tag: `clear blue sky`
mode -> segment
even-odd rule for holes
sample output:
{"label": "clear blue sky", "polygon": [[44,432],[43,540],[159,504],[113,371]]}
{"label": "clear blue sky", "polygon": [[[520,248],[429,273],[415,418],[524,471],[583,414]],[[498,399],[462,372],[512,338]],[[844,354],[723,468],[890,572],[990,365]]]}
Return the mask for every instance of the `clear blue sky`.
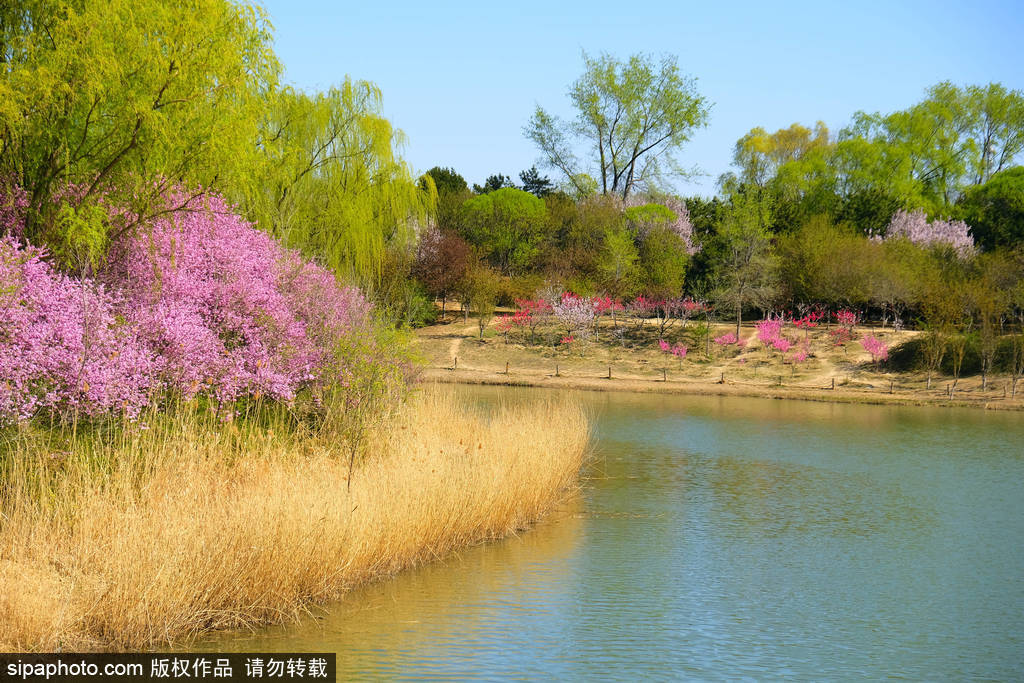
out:
{"label": "clear blue sky", "polygon": [[572,114],[565,92],[582,71],[581,50],[624,58],[636,52],[677,55],[682,71],[696,78],[698,90],[713,103],[709,127],[698,130],[679,156],[684,166],[698,166],[709,176],[676,185],[682,194],[714,194],[716,177],[729,169],[734,142],[756,125],[772,130],[798,122],[808,125],[822,119],[834,132],[848,123],[855,110],[893,112],[921,100],[926,87],[946,79],[962,85],[998,81],[1008,88],[1024,90],[1024,2],[865,2],[611,2],[547,1],[428,3],[265,0],[276,34],[275,47],[290,83],[306,90],[326,88],[348,76],[375,82],[383,91],[385,115],[409,137],[403,155],[417,173],[436,165],[453,167],[472,184],[497,171],[513,177],[539,160],[537,150],[521,133],[536,104],[565,117]]}

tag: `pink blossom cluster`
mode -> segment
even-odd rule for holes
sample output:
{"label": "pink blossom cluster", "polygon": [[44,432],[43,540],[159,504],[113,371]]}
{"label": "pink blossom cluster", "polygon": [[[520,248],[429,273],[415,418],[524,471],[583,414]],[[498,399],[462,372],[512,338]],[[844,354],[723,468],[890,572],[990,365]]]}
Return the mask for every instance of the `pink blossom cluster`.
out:
{"label": "pink blossom cluster", "polygon": [[[344,359],[340,352],[346,340],[369,325],[369,304],[357,289],[340,286],[331,272],[306,260],[241,219],[219,197],[207,197],[170,212],[114,242],[104,266],[94,279],[73,280],[53,270],[44,260],[46,253],[5,238],[0,257],[0,421],[25,419],[42,410],[81,410],[88,414],[119,410],[132,414],[168,390],[190,397],[202,393],[226,403],[248,395],[290,401],[300,389],[347,382],[361,359]],[[168,205],[180,205],[184,198],[170,195]]]}
{"label": "pink blossom cluster", "polygon": [[596,308],[597,315],[602,315],[608,313],[620,312],[625,310],[625,308],[620,300],[607,296],[598,296],[593,298]]}
{"label": "pink blossom cluster", "polygon": [[787,352],[793,346],[793,342],[782,335],[782,330],[784,322],[781,317],[775,318],[769,317],[755,323],[755,327],[758,339],[768,348],[773,348],[783,353]]}
{"label": "pink blossom cluster", "polygon": [[737,336],[733,332],[729,332],[725,334],[720,336],[713,339],[714,343],[720,346],[724,346],[733,345],[737,344],[738,340]]}
{"label": "pink blossom cluster", "polygon": [[552,311],[554,316],[567,331],[567,337],[574,337],[578,335],[580,339],[588,336],[597,316],[598,304],[594,298],[580,296],[570,292],[564,292],[559,300],[552,304]]}
{"label": "pink blossom cluster", "polygon": [[888,345],[872,335],[866,335],[861,341],[862,346],[871,356],[874,363],[888,359]]}
{"label": "pink blossom cluster", "polygon": [[688,351],[688,347],[680,343],[676,343],[675,345],[671,345],[663,339],[659,339],[659,348],[665,353],[669,353],[677,357],[681,360],[685,357]]}
{"label": "pink blossom cluster", "polygon": [[886,230],[885,239],[905,238],[913,243],[924,246],[935,246],[948,245],[962,257],[970,255],[974,250],[974,242],[967,225],[963,221],[955,220],[946,221],[938,219],[929,222],[924,210],[919,209],[911,212],[900,210],[894,214]]}
{"label": "pink blossom cluster", "polygon": [[797,363],[802,363],[806,361],[810,354],[810,340],[806,338],[795,346],[795,349],[789,357],[792,362]]}
{"label": "pink blossom cluster", "polygon": [[138,326],[146,346],[158,352],[162,380],[187,396],[208,391],[224,402],[249,394],[291,401],[300,387],[312,383],[330,383],[337,377],[323,375],[333,359],[331,348],[350,328],[363,322],[369,307],[359,292],[338,286],[332,273],[300,258],[239,217],[219,197],[209,197],[159,219],[116,244],[111,251],[104,279],[125,294],[127,319]]}
{"label": "pink blossom cluster", "polygon": [[0,423],[27,419],[38,412],[80,410],[88,416],[115,409],[134,416],[147,403],[156,381],[157,358],[139,339],[136,326],[120,319],[116,312],[124,303],[117,295],[95,282],[74,280],[53,270],[43,259],[45,253],[40,249],[22,246],[11,236],[0,239]]}
{"label": "pink blossom cluster", "polygon": [[27,194],[21,187],[0,181],[0,235],[7,234],[20,239],[24,237],[25,221],[27,209],[29,204]]}
{"label": "pink blossom cluster", "polygon": [[854,328],[859,321],[859,315],[855,312],[845,309],[837,312],[835,316],[840,327],[829,332],[835,345],[839,345],[852,340],[854,337]]}
{"label": "pink blossom cluster", "polygon": [[675,219],[667,227],[683,240],[687,253],[691,256],[701,250],[695,238],[689,212],[685,202],[677,197],[670,195],[666,196],[654,197],[644,194],[632,194],[624,203],[624,207],[634,207],[654,203],[662,205],[674,213]]}
{"label": "pink blossom cluster", "polygon": [[526,316],[530,317],[551,312],[552,308],[551,304],[541,297],[536,299],[514,299],[515,303],[518,309],[523,312]]}
{"label": "pink blossom cluster", "polygon": [[802,317],[794,319],[792,322],[795,327],[807,329],[816,327],[819,325],[819,321],[824,317],[824,313],[817,311],[813,311],[803,315]]}

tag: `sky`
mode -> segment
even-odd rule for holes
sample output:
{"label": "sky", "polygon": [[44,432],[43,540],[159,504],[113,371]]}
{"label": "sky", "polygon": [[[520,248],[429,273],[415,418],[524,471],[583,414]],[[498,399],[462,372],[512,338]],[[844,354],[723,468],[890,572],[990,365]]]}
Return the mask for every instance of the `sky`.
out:
{"label": "sky", "polygon": [[[715,194],[717,177],[730,169],[734,142],[756,125],[772,131],[797,122],[810,126],[820,119],[835,133],[858,111],[896,112],[922,100],[928,87],[946,79],[960,85],[1000,82],[1009,89],[1024,90],[1024,2],[897,2],[828,2],[687,2],[583,2],[564,0],[501,2],[375,2],[263,0],[275,30],[275,49],[291,85],[314,92],[350,78],[375,82],[383,92],[383,114],[407,136],[402,155],[417,174],[435,166],[455,168],[472,185],[497,172],[513,177],[542,159],[522,131],[537,105],[566,119],[574,115],[566,91],[582,72],[582,54],[608,53],[622,60],[636,53],[677,56],[681,72],[696,79],[696,90],[712,103],[708,127],[696,130],[677,156],[683,167],[698,167],[704,175],[673,183],[680,195]],[[539,166],[543,172],[560,181],[556,171]]]}

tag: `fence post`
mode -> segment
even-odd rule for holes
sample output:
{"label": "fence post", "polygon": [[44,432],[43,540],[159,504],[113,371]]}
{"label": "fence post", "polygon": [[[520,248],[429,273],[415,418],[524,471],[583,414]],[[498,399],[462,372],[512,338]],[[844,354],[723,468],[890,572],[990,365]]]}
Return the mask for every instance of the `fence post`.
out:
{"label": "fence post", "polygon": [[612,374],[611,365],[609,365],[608,368],[608,374],[607,379],[612,379]]}
{"label": "fence post", "polygon": [[[663,370],[663,382],[667,382],[667,371],[664,367]],[[1004,390],[1004,395],[1005,393],[1005,388]]]}
{"label": "fence post", "polygon": [[508,375],[509,375],[509,362],[507,361],[506,363],[505,374]]}
{"label": "fence post", "polygon": [[894,384],[894,380],[891,379],[890,382],[890,388],[889,393],[892,394],[893,394]]}
{"label": "fence post", "polygon": [[779,375],[778,378],[778,386],[782,387],[783,381],[782,375]]}
{"label": "fence post", "polygon": [[457,369],[457,364],[458,360],[457,355],[454,359],[453,370]]}
{"label": "fence post", "polygon": [[559,370],[559,366],[556,362],[556,369],[555,376],[558,377],[560,376]]}
{"label": "fence post", "polygon": [[722,372],[720,376],[719,384],[723,384],[725,383],[724,376],[724,372]]}
{"label": "fence post", "polygon": [[831,390],[835,390],[835,379],[833,376],[831,379]]}

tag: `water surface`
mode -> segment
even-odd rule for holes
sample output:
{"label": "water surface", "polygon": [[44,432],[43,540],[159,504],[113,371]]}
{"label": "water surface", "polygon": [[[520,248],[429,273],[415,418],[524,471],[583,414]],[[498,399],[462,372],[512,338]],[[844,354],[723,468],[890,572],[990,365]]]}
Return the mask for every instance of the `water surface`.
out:
{"label": "water surface", "polygon": [[[965,410],[866,406],[739,398],[579,393],[594,420],[595,452],[580,493],[536,528],[516,538],[463,551],[456,557],[353,592],[319,619],[296,626],[217,636],[203,646],[226,651],[337,651],[340,678],[638,678],[970,679],[1024,679],[1024,415]],[[534,400],[548,393],[537,389],[466,388],[466,400],[488,404]]]}

